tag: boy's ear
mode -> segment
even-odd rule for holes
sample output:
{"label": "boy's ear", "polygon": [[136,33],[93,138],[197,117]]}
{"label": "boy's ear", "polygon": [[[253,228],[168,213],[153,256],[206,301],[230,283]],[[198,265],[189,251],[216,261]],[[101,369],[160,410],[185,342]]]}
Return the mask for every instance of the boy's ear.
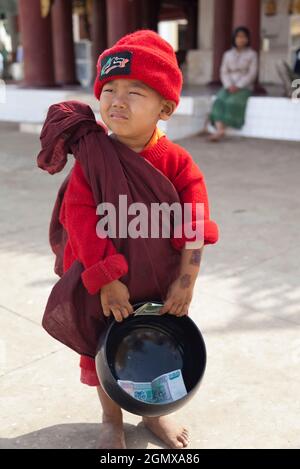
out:
{"label": "boy's ear", "polygon": [[159,116],[161,120],[169,120],[176,108],[176,104],[174,101],[168,100],[163,100],[161,109],[160,114]]}

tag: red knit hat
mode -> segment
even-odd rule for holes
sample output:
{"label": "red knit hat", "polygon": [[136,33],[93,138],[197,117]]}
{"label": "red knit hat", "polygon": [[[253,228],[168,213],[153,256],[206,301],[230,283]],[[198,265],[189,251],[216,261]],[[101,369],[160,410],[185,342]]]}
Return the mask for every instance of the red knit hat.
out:
{"label": "red knit hat", "polygon": [[104,84],[114,79],[123,78],[140,80],[150,87],[157,91],[160,95],[166,99],[175,101],[176,105],[179,103],[180,95],[183,81],[182,74],[178,65],[174,50],[171,45],[152,30],[139,30],[122,38],[111,48],[106,50],[99,56],[97,64],[97,75],[94,85],[94,94],[99,100]]}

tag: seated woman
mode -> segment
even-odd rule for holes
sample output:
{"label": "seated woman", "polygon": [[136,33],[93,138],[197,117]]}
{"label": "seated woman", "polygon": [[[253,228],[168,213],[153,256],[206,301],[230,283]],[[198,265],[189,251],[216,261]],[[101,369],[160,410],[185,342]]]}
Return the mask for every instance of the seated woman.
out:
{"label": "seated woman", "polygon": [[244,124],[247,101],[252,93],[258,70],[258,61],[257,52],[250,47],[250,31],[245,27],[237,27],[233,34],[232,45],[233,47],[224,54],[221,67],[221,79],[223,87],[217,94],[209,119],[216,129],[216,132],[210,135],[209,141],[219,141],[224,137],[226,127],[230,127],[240,129]]}

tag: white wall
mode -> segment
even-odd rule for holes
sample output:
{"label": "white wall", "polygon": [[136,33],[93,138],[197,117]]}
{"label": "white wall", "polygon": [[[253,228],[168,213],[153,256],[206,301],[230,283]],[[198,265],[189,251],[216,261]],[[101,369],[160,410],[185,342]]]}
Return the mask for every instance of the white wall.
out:
{"label": "white wall", "polygon": [[261,25],[261,30],[262,38],[265,37],[269,38],[270,44],[270,50],[279,49],[285,49],[288,47],[289,35],[289,16],[288,14],[289,0],[278,0],[277,3],[278,7],[277,14],[273,16],[267,16],[264,14],[263,7],[264,2],[262,2]]}
{"label": "white wall", "polygon": [[288,14],[289,0],[277,0],[277,14],[273,16],[265,16],[263,8],[263,3],[262,1],[261,23],[262,51],[260,57],[260,81],[264,83],[281,84],[281,80],[276,69],[276,65],[279,61],[284,60],[291,63],[289,49],[290,17]]}

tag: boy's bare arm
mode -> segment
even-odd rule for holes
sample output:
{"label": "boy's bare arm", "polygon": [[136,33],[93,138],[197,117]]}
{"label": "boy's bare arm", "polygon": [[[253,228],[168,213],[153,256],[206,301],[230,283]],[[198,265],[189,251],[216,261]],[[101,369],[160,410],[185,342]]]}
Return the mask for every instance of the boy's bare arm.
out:
{"label": "boy's bare arm", "polygon": [[192,299],[194,286],[200,269],[201,262],[204,246],[198,249],[190,249],[182,248],[180,271],[179,277],[170,285],[164,305],[161,311],[162,314],[167,313],[179,316],[188,315],[188,309]]}
{"label": "boy's bare arm", "polygon": [[182,249],[181,260],[180,275],[182,279],[184,277],[185,281],[181,281],[187,285],[195,282],[197,277],[200,269],[201,262],[204,245],[199,249],[190,249],[184,248]]}

